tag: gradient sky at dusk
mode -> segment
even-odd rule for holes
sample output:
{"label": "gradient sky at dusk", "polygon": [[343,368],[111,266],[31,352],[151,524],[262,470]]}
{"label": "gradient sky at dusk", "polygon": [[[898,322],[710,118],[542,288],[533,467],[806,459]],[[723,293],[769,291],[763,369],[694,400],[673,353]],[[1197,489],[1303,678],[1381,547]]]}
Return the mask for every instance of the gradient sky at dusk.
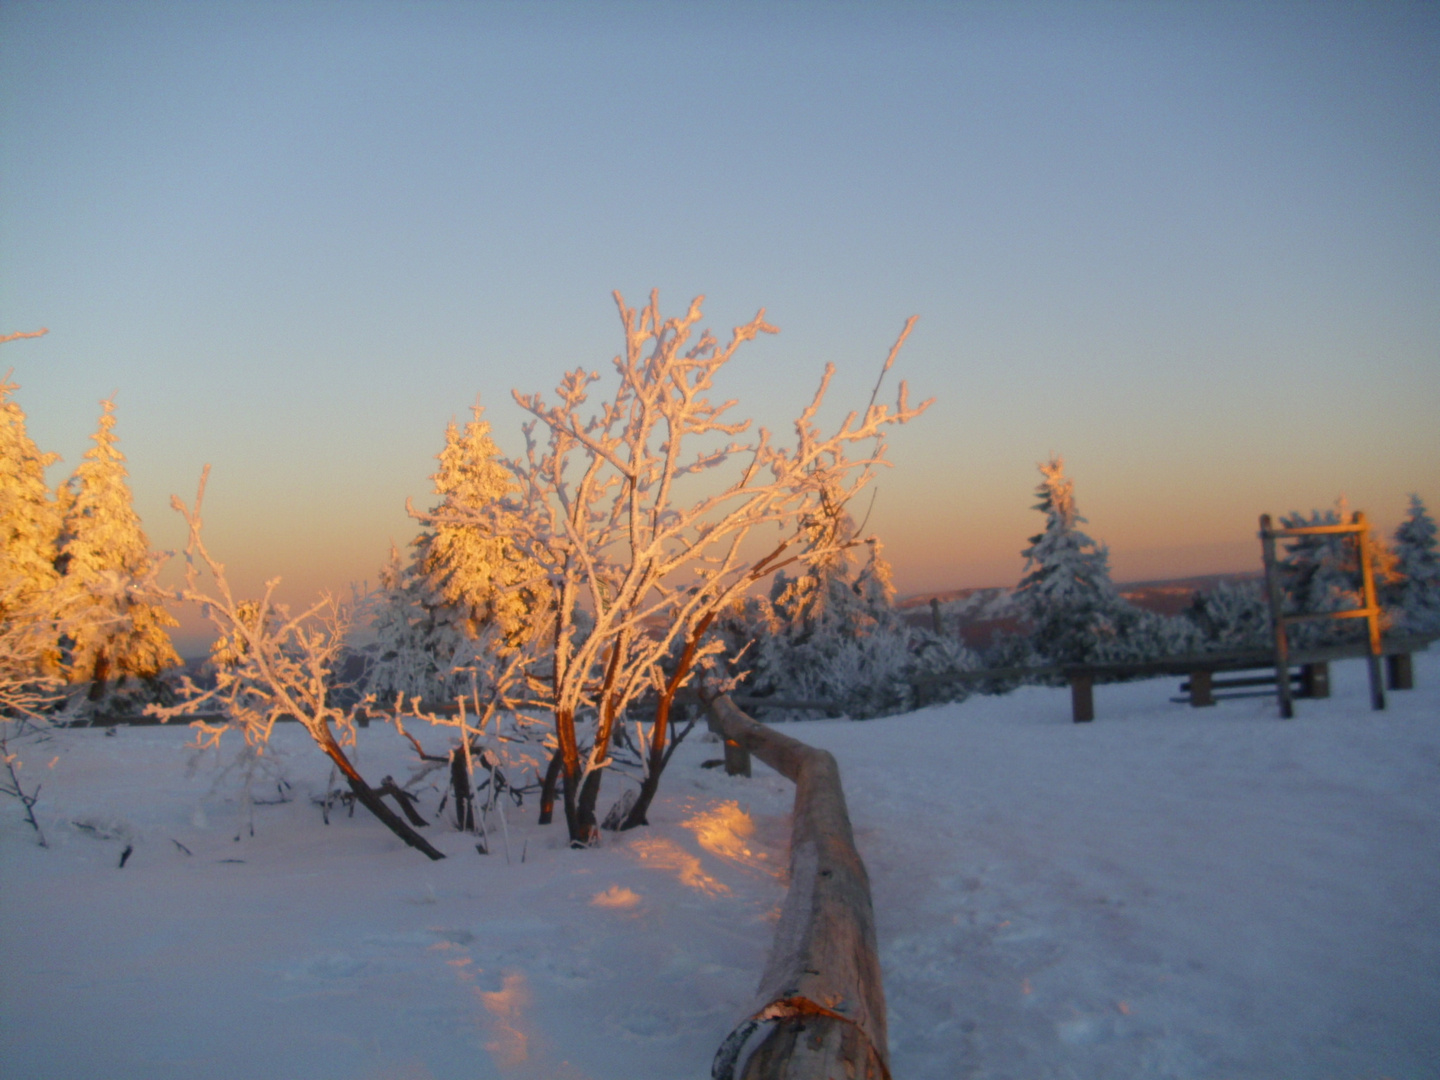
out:
{"label": "gradient sky at dusk", "polygon": [[49,326],[47,338],[4,345],[34,439],[74,468],[112,391],[138,509],[157,548],[184,544],[169,495],[189,497],[209,461],[208,541],[244,588],[281,574],[293,599],[376,575],[390,544],[413,536],[404,499],[425,503],[445,424],[480,395],[503,449],[520,450],[512,388],[548,391],[568,367],[603,368],[622,342],[611,289],[637,304],[655,286],[669,312],[706,293],[706,323],[723,333],[762,307],[782,332],[742,350],[720,391],[758,421],[784,431],[834,360],[833,418],[864,402],[886,350],[910,313],[921,317],[897,369],[934,408],[897,433],[869,525],[885,542],[902,592],[1016,581],[1041,459],[1064,454],[1092,535],[1109,542],[1117,580],[1257,567],[1256,516],[1331,505],[1340,493],[1391,530],[1412,490],[1440,504],[1440,4],[872,4],[23,3],[0,2],[0,334]]}

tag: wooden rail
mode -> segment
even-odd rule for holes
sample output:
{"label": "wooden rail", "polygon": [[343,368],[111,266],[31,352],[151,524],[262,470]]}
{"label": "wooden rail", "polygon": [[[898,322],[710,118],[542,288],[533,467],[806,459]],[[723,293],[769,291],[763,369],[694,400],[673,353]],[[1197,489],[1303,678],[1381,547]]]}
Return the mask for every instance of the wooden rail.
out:
{"label": "wooden rail", "polygon": [[721,1045],[712,1068],[713,1080],[732,1080],[745,1047],[762,1023],[771,1028],[742,1066],[741,1080],[889,1080],[886,1016],[868,876],[855,846],[835,757],[765,727],[742,712],[727,695],[709,702],[709,726],[725,740],[727,771],[748,773],[750,752],[796,784],[791,838],[790,884],[753,1011]]}

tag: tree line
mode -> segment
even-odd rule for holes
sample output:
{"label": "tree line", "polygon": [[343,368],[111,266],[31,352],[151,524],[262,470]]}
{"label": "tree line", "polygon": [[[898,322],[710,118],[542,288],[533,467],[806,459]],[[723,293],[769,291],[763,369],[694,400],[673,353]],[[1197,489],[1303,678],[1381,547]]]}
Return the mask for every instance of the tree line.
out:
{"label": "tree line", "polygon": [[[486,816],[533,794],[542,823],[560,810],[572,844],[594,844],[601,829],[642,826],[696,695],[730,690],[792,711],[820,701],[832,712],[862,719],[1016,684],[943,679],[956,672],[1131,661],[1269,643],[1269,611],[1256,583],[1224,584],[1197,595],[1183,615],[1166,617],[1129,604],[1111,581],[1108,550],[1088,536],[1061,458],[1042,463],[1037,505],[1045,524],[1024,549],[1025,568],[1010,601],[1019,628],[977,651],[960,642],[953,608],[939,607],[935,625],[917,628],[901,616],[881,542],[856,525],[849,507],[885,463],[885,434],[931,404],[910,405],[903,381],[892,406],[877,399],[915,320],[905,323],[866,405],[823,430],[818,417],[833,371],[829,367],[787,441],[734,415],[736,402],[712,399],[716,378],[741,346],[773,328],[760,313],[723,342],[701,327],[701,297],[680,316],[662,317],[657,296],[635,309],[615,295],[624,341],[608,379],[580,367],[564,375],[552,397],[513,392],[527,414],[522,455],[503,456],[477,403],[468,422],[448,425],[427,509],[407,504],[419,530],[403,552],[393,547],[374,595],[346,602],[326,594],[299,611],[275,600],[276,579],[257,597],[236,596],[203,538],[204,471],[194,502],[172,501],[189,526],[184,585],[164,589],[131,499],[111,401],[105,401],[92,447],[71,477],[50,491],[44,473],[57,459],[33,445],[8,377],[0,383],[0,506],[5,556],[0,585],[0,709],[8,719],[142,704],[163,719],[191,717],[198,747],[237,737],[247,777],[272,767],[264,752],[277,721],[298,719],[357,799],[409,845],[436,859],[410,791],[421,778],[442,769],[457,826],[484,831]],[[1417,495],[1391,542],[1374,544],[1377,578],[1392,626],[1415,633],[1440,632],[1440,575],[1435,524]],[[1360,576],[1352,548],[1333,536],[1292,539],[1282,564],[1287,604],[1311,612],[1353,606]],[[418,771],[406,785],[368,783],[352,760],[358,723],[385,716],[416,750]],[[167,603],[198,603],[217,631],[204,677],[176,673]],[[448,745],[426,747],[403,722],[418,715],[449,735]],[[1340,508],[1283,518],[1286,525],[1339,522]],[[606,814],[600,812],[603,778],[618,772],[624,782]],[[1346,633],[1332,624],[1307,624],[1310,635]]]}

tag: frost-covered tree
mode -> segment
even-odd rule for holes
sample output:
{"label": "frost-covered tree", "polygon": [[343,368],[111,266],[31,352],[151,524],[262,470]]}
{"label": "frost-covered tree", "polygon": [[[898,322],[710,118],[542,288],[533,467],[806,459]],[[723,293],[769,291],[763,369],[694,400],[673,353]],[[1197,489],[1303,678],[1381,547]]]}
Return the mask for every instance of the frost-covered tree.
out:
{"label": "frost-covered tree", "polygon": [[1269,608],[1261,584],[1255,581],[1223,582],[1208,590],[1196,593],[1183,615],[1194,625],[1199,638],[1198,643],[1202,649],[1220,650],[1268,647],[1272,643]]}
{"label": "frost-covered tree", "polygon": [[65,658],[66,676],[71,683],[90,682],[92,699],[101,696],[109,679],[151,678],[180,662],[166,628],[179,625],[164,607],[162,595],[151,586],[158,565],[133,506],[123,455],[116,447],[114,401],[106,399],[93,444],[71,478],[62,501],[64,515],[57,564],[64,575],[57,589],[70,619]]}
{"label": "frost-covered tree", "polygon": [[524,586],[537,572],[520,554],[500,517],[491,518],[491,529],[468,523],[519,490],[494,443],[478,403],[463,430],[451,421],[433,480],[438,502],[429,512],[410,511],[429,526],[412,542],[410,559],[403,563],[397,550],[381,574],[381,597],[374,616],[378,658],[371,675],[371,688],[382,701],[398,695],[430,701],[449,699],[468,690],[477,657],[477,644],[488,627],[498,630],[500,640],[515,640],[529,633],[537,597]]}
{"label": "frost-covered tree", "polygon": [[1125,604],[1111,582],[1107,551],[1078,528],[1085,520],[1076,507],[1072,481],[1064,475],[1064,459],[1056,457],[1038,467],[1043,479],[1037,489],[1039,501],[1034,508],[1046,517],[1044,531],[1030,538],[1030,545],[1022,553],[1026,559],[1024,573],[1015,593],[1016,610],[1032,629],[1032,640],[1037,651],[1052,662],[1079,663],[1096,660],[1100,641],[1115,636],[1114,622]]}
{"label": "frost-covered tree", "polygon": [[[891,570],[877,538],[861,539],[843,506],[825,502],[804,526],[806,550],[825,553],[803,560],[793,574],[777,573],[768,597],[751,598],[742,610],[724,619],[722,628],[735,669],[744,673],[744,688],[748,693],[781,701],[823,702],[831,712],[862,718],[904,711],[918,704],[917,682],[976,666],[978,662],[959,642],[908,626],[894,609]],[[964,694],[962,682],[926,692],[925,700]]]}
{"label": "frost-covered tree", "polygon": [[4,578],[0,602],[0,622],[17,640],[24,639],[26,654],[44,674],[53,675],[59,672],[59,647],[53,628],[56,602],[55,591],[59,576],[55,568],[62,515],[45,481],[45,469],[59,459],[55,454],[41,453],[26,431],[26,415],[12,396],[17,388],[7,375],[0,379],[0,565]]}
{"label": "frost-covered tree", "polygon": [[1394,562],[1392,579],[1385,590],[1387,603],[1398,626],[1407,631],[1418,633],[1440,633],[1440,556],[1437,552],[1436,525],[1418,494],[1411,494],[1408,516],[1396,529],[1391,547]]}
{"label": "frost-covered tree", "polygon": [[342,776],[358,800],[403,841],[435,860],[445,857],[383,801],[380,791],[368,784],[346,750],[356,744],[357,707],[337,703],[337,675],[352,622],[353,609],[326,595],[297,615],[273,598],[280,579],[269,580],[259,600],[237,598],[230,589],[223,565],[211,556],[203,541],[201,511],[209,467],[204,469],[193,507],[172,496],[172,507],[184,517],[189,528],[185,584],[171,593],[173,600],[197,604],[219,633],[212,651],[215,685],[203,689],[187,676],[182,683],[182,702],[172,706],[149,705],[147,711],[163,720],[219,710],[222,721],[194,720],[198,746],[218,745],[227,733],[236,732],[244,739],[245,753],[252,761],[263,757],[276,723],[285,718],[297,720]]}
{"label": "frost-covered tree", "polygon": [[454,611],[440,603],[413,557],[406,563],[392,544],[391,557],[379,575],[379,588],[370,620],[377,639],[371,649],[374,659],[368,674],[367,689],[384,703],[399,697],[408,702],[433,703],[450,700],[458,689],[453,665],[466,640]]}
{"label": "frost-covered tree", "polygon": [[[676,693],[722,645],[709,634],[714,621],[762,579],[790,564],[826,556],[826,548],[805,551],[805,523],[826,498],[843,503],[865,484],[883,459],[883,431],[924,411],[908,406],[903,383],[895,409],[874,403],[846,417],[831,435],[821,435],[815,418],[834,369],[828,369],[812,402],[796,421],[794,445],[777,445],[763,428],[748,443],[728,442],[749,429],[749,422],[728,419],[735,402],[711,402],[714,379],[741,344],[773,329],[760,313],[722,346],[708,330],[691,339],[702,312],[698,297],[684,316],[662,319],[654,293],[647,308],[631,310],[616,293],[626,344],[613,366],[620,380],[612,397],[587,414],[587,400],[600,374],[577,369],[561,379],[555,405],[536,395],[515,395],[518,404],[535,418],[527,428],[527,455],[509,464],[521,490],[460,521],[516,538],[519,554],[537,568],[535,584],[544,601],[547,649],[532,671],[543,676],[543,698],[553,718],[567,825],[573,843],[591,843],[597,832],[595,806],[617,728],[641,699],[655,703],[646,724],[636,722],[633,739],[642,749],[643,774],[638,795],[622,824],[642,825],[673,744],[670,721]],[[727,484],[697,480],[733,460],[739,466]],[[884,365],[888,371],[910,327],[909,323]],[[766,527],[781,530],[775,541],[759,536]]]}

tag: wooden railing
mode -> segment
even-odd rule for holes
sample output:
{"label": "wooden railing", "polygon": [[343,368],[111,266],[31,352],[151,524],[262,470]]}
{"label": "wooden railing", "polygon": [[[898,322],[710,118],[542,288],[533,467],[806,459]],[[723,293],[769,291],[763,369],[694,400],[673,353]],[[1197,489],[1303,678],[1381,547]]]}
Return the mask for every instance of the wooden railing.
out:
{"label": "wooden railing", "polygon": [[[868,876],[857,851],[834,756],[763,726],[739,710],[728,696],[720,696],[709,703],[709,726],[725,740],[727,772],[748,774],[751,753],[796,784],[790,851],[790,884],[753,1011],[720,1046],[712,1070],[713,1080],[735,1080],[737,1064],[743,1067],[739,1080],[889,1080],[885,1007]],[[742,1063],[742,1057],[756,1032],[768,1023],[769,1031]]]}
{"label": "wooden railing", "polygon": [[[1117,663],[1075,664],[960,670],[927,676],[911,681],[919,698],[938,687],[960,684],[1020,682],[1041,679],[1063,679],[1071,689],[1072,719],[1079,724],[1095,718],[1093,690],[1097,683],[1170,675],[1186,677],[1189,681],[1182,687],[1194,707],[1215,705],[1214,690],[1243,685],[1241,680],[1214,679],[1217,673],[1275,669],[1275,653],[1267,648],[1254,648],[1189,654],[1151,660]],[[1339,660],[1372,656],[1368,642],[1300,649],[1288,655],[1286,666],[1298,669],[1302,696],[1328,697],[1328,664]],[[1437,635],[1385,635],[1380,648],[1390,690],[1413,689],[1412,653],[1426,650]],[[839,716],[841,708],[836,702],[755,697],[737,698],[751,709],[811,710]],[[1253,684],[1275,686],[1274,677]]]}

